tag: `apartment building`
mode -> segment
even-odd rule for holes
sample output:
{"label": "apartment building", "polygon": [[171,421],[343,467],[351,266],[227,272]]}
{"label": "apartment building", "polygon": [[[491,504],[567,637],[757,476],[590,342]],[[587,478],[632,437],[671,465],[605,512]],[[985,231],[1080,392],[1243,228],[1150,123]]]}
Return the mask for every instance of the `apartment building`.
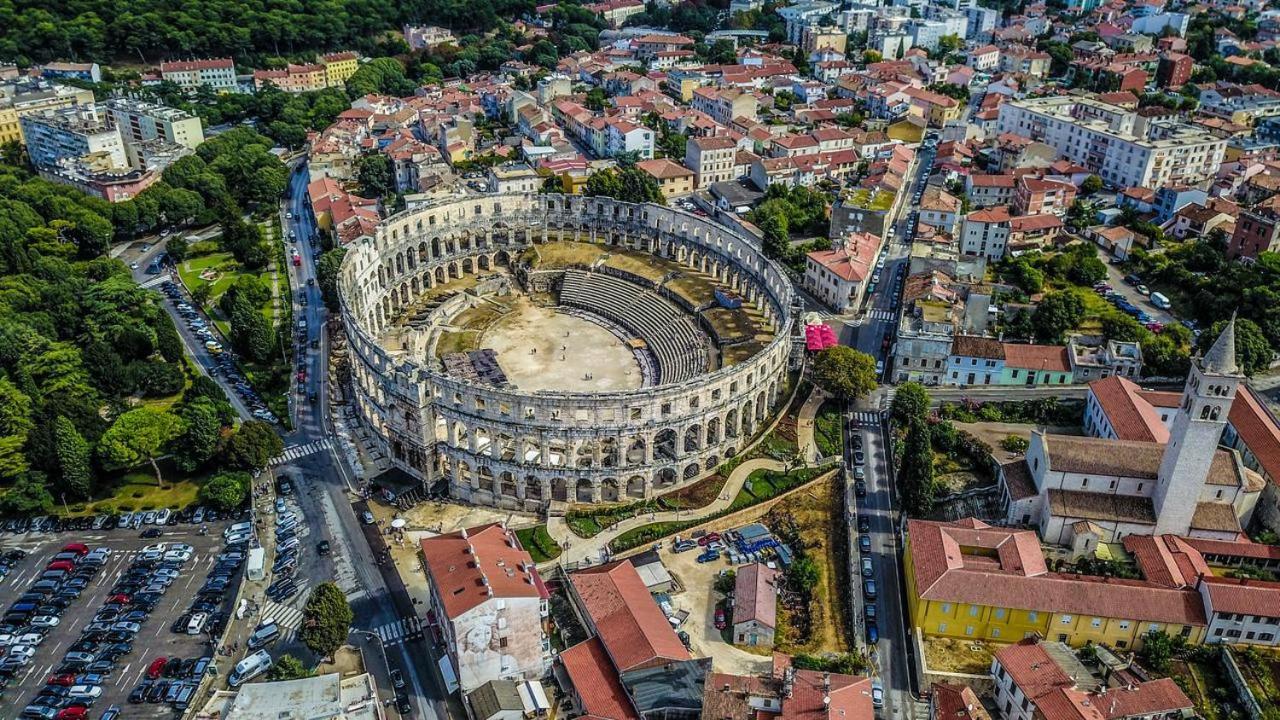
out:
{"label": "apartment building", "polygon": [[732,125],[735,119],[742,118],[753,121],[757,120],[758,101],[751,93],[735,88],[722,88],[700,87],[693,91],[691,106],[693,110],[704,113],[719,124],[727,127]]}
{"label": "apartment building", "polygon": [[256,89],[261,89],[270,85],[275,87],[285,92],[296,93],[315,91],[323,89],[328,86],[326,66],[318,63],[301,65],[291,63],[282,69],[269,69],[253,70],[253,81]]}
{"label": "apartment building", "polygon": [[421,540],[424,569],[430,590],[429,618],[440,636],[462,692],[467,693],[491,681],[506,679],[536,680],[544,676],[551,664],[551,647],[546,631],[549,615],[549,594],[529,555],[521,546],[514,532],[499,522]]}
{"label": "apartment building", "polygon": [[694,173],[687,168],[667,158],[641,160],[636,167],[653,178],[658,185],[665,199],[670,200],[676,197],[686,195],[692,192],[694,188]]}
{"label": "apartment building", "polygon": [[863,232],[856,232],[830,249],[807,253],[803,284],[812,294],[840,314],[860,304],[868,282],[875,271],[875,262],[881,246],[881,240],[878,236]]}
{"label": "apartment building", "polygon": [[162,62],[160,66],[160,75],[162,80],[174,83],[184,90],[189,92],[205,87],[218,92],[234,92],[238,90],[234,61],[230,58],[214,58],[197,60]]}
{"label": "apartment building", "polygon": [[24,142],[20,120],[26,116],[73,107],[93,104],[94,96],[91,90],[39,80],[22,79],[0,83],[0,142]]}
{"label": "apartment building", "polygon": [[[121,97],[108,100],[105,104],[108,119],[119,131],[127,147],[158,140],[173,145],[194,149],[205,140],[201,119],[182,110],[131,98]],[[140,165],[136,158],[131,158],[131,164]]]}
{"label": "apartment building", "polygon": [[29,115],[21,118],[21,125],[31,163],[38,168],[54,168],[63,160],[75,160],[91,154],[106,159],[111,167],[124,168],[130,166],[120,131],[108,122],[104,114],[91,107],[86,107]]}
{"label": "apartment building", "polygon": [[991,260],[999,260],[1005,255],[1012,219],[1008,206],[995,206],[970,213],[965,217],[962,225],[960,250],[962,254],[983,256]]}
{"label": "apartment building", "polygon": [[1269,202],[1265,201],[1253,209],[1242,211],[1236,220],[1235,226],[1227,251],[1227,258],[1232,259],[1245,257],[1256,258],[1263,252],[1273,252],[1280,251],[1280,201],[1273,199]]}
{"label": "apartment building", "polygon": [[1032,215],[1049,214],[1064,216],[1075,199],[1077,192],[1076,187],[1068,182],[1044,179],[1027,176],[1020,176],[1015,186],[1012,207],[1013,211],[1020,215]]}
{"label": "apartment building", "polygon": [[737,175],[735,164],[737,145],[733,139],[724,136],[694,137],[686,141],[684,165],[695,174],[696,187],[705,188],[715,183],[734,179]]}
{"label": "apartment building", "polygon": [[1176,121],[1149,121],[1126,109],[1089,98],[1074,96],[1056,96],[1005,102],[999,108],[998,132],[1013,134],[1046,144],[1060,155],[1098,175],[1111,187],[1157,187],[1179,183],[1194,184],[1215,176],[1225,156],[1226,141],[1198,128]]}
{"label": "apartment building", "polygon": [[327,87],[335,87],[344,85],[347,79],[357,71],[359,64],[359,56],[356,52],[347,51],[324,54],[319,57],[318,62],[324,67],[325,75],[325,82]]}

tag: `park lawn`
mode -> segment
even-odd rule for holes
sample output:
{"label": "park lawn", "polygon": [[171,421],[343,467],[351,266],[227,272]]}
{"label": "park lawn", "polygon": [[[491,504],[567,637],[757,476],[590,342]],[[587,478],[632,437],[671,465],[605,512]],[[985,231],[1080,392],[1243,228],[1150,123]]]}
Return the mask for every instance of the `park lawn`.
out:
{"label": "park lawn", "polygon": [[523,548],[528,552],[535,563],[540,563],[553,560],[561,554],[562,549],[554,539],[548,534],[545,523],[537,526],[518,529],[516,534]]}
{"label": "park lawn", "polygon": [[842,416],[839,404],[833,400],[827,400],[821,405],[815,418],[814,433],[814,438],[820,456],[825,457],[841,454],[843,449]]}
{"label": "park lawn", "polygon": [[54,514],[69,516],[82,516],[164,508],[181,509],[196,502],[201,478],[183,478],[171,469],[167,468],[165,487],[160,489],[153,473],[147,468],[123,474],[108,493],[87,502],[71,504],[69,513],[64,512],[60,502],[55,502]]}
{"label": "park lawn", "polygon": [[788,473],[762,469],[751,473],[730,506],[730,512],[760,503],[794,489],[809,482],[825,471],[823,468],[806,467],[793,469]]}
{"label": "park lawn", "polygon": [[680,530],[697,524],[701,521],[673,521],[667,522],[650,523],[627,531],[621,534],[610,543],[611,547],[629,549],[645,543],[656,541]]}
{"label": "park lawn", "polygon": [[[189,258],[180,264],[178,271],[184,285],[193,292],[200,286],[211,285],[210,294],[211,304],[216,304],[217,298],[221,297],[242,272],[238,263],[229,252],[219,251]],[[207,270],[214,270],[220,274],[211,282],[201,277],[201,273]]]}

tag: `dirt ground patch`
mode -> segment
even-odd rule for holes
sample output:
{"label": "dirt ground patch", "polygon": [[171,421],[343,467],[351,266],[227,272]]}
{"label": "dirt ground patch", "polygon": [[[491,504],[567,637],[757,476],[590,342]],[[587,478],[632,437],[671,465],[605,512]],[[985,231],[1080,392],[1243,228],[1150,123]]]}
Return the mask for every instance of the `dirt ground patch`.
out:
{"label": "dirt ground patch", "polygon": [[1011,454],[1000,447],[1000,442],[1009,435],[1015,435],[1029,440],[1032,431],[1038,428],[1048,433],[1063,435],[1083,435],[1082,428],[1074,426],[1044,426],[1032,424],[993,422],[966,423],[953,421],[956,428],[968,432],[992,449],[994,457],[1000,462],[1004,462]]}
{"label": "dirt ground patch", "polygon": [[983,674],[989,671],[994,652],[1003,646],[989,644],[983,641],[936,637],[925,639],[924,646],[926,663],[929,669],[944,672]]}

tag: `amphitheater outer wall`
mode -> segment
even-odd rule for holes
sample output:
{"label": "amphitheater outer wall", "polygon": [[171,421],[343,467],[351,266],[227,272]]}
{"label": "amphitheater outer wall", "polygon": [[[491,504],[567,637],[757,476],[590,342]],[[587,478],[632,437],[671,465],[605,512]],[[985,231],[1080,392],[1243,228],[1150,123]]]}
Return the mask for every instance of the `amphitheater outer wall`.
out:
{"label": "amphitheater outer wall", "polygon": [[[707,219],[664,207],[577,196],[511,194],[462,199],[412,208],[382,221],[373,237],[349,245],[337,280],[342,322],[349,341],[354,402],[357,416],[394,465],[427,484],[447,481],[450,496],[469,502],[535,512],[545,510],[550,502],[596,503],[648,498],[699,477],[746,446],[784,400],[786,377],[795,339],[792,312],[794,290],[783,272],[749,240]],[[417,296],[461,276],[515,264],[521,253],[535,243],[566,240],[624,247],[657,255],[710,274],[764,314],[776,332],[771,342],[748,360],[683,382],[608,393],[524,392],[473,383],[447,374],[434,358],[395,359],[376,339]]]}

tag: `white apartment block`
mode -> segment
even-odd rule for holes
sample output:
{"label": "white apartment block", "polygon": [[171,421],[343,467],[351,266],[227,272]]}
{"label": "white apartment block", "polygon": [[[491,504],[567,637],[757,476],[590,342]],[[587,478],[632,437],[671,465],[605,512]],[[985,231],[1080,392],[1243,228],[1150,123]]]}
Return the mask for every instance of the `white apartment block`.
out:
{"label": "white apartment block", "polygon": [[107,119],[118,129],[126,144],[134,144],[157,140],[193,149],[205,140],[200,118],[178,109],[130,98],[114,98],[106,101]]}
{"label": "white apartment block", "polygon": [[193,91],[203,86],[218,92],[234,92],[238,90],[234,62],[231,58],[218,58],[197,60],[166,62],[160,64],[160,74],[162,80],[175,83],[185,91]]}
{"label": "white apartment block", "polygon": [[1013,133],[1051,146],[1062,156],[1095,172],[1113,188],[1139,187],[1153,188],[1179,184],[1193,185],[1215,176],[1224,158],[1226,141],[1181,122],[1150,122],[1121,107],[1083,97],[1058,96],[1006,102],[1000,106],[998,128],[1000,133]]}
{"label": "white apartment block", "polygon": [[968,22],[967,17],[964,13],[946,10],[932,13],[933,19],[912,21],[912,29],[914,46],[932,51],[937,49],[940,39],[945,36],[953,35],[962,39],[966,37]]}
{"label": "white apartment block", "polygon": [[104,153],[113,167],[126,168],[129,164],[123,141],[118,130],[107,123],[94,108],[75,107],[53,112],[29,115],[21,118],[21,125],[31,163],[38,168],[51,168],[56,166],[61,159],[77,159],[90,154]]}
{"label": "white apartment block", "polygon": [[686,143],[685,166],[694,172],[697,188],[704,188],[714,183],[736,179],[735,163],[737,148],[736,143],[730,138],[722,136],[690,138]]}

